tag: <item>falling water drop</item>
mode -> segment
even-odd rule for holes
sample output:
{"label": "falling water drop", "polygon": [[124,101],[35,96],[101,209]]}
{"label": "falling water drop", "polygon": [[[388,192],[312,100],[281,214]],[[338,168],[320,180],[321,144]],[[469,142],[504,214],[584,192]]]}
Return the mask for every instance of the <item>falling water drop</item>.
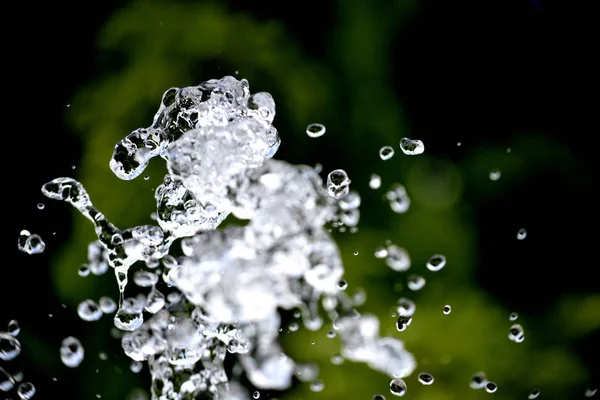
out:
{"label": "falling water drop", "polygon": [[414,140],[405,137],[401,139],[399,145],[404,154],[409,155],[418,155],[423,153],[425,149],[423,142],[420,140]]}
{"label": "falling water drop", "polygon": [[18,335],[20,331],[20,327],[18,321],[14,320],[10,320],[7,327],[7,333],[8,333],[13,336],[17,336]]}
{"label": "falling water drop", "polygon": [[445,305],[443,309],[443,313],[446,315],[450,314],[451,312],[451,306],[449,305]]}
{"label": "falling water drop", "polygon": [[20,399],[24,400],[28,400],[32,398],[36,392],[36,388],[35,387],[32,383],[28,382],[24,382],[19,385],[17,389],[17,393]]}
{"label": "falling water drop", "polygon": [[312,123],[307,126],[306,132],[308,136],[312,138],[316,138],[324,135],[326,131],[326,127],[324,125],[317,123]]}
{"label": "falling water drop", "polygon": [[45,251],[45,243],[38,234],[32,234],[26,230],[21,230],[18,241],[18,249],[28,254],[39,254]]}
{"label": "falling water drop", "polygon": [[418,380],[421,384],[426,385],[431,385],[434,381],[434,377],[430,374],[426,372],[421,372],[418,376]]}
{"label": "falling water drop", "polygon": [[383,146],[379,151],[379,155],[382,160],[388,160],[393,157],[394,153],[394,151],[392,147],[390,146]]}
{"label": "falling water drop", "polygon": [[436,254],[436,255],[431,256],[429,260],[427,261],[426,266],[430,271],[438,271],[442,269],[446,264],[446,258],[445,256],[440,254]]}
{"label": "falling water drop", "polygon": [[404,380],[399,378],[395,378],[397,379],[393,379],[390,383],[390,391],[393,395],[398,396],[403,396],[406,394],[407,388],[406,384]]}
{"label": "falling water drop", "polygon": [[68,367],[73,368],[78,367],[84,359],[84,349],[80,341],[76,338],[71,336],[64,339],[61,344],[60,349],[60,357],[64,365]]}
{"label": "falling water drop", "polygon": [[526,238],[527,237],[527,233],[526,229],[522,228],[521,227],[518,231],[516,236],[518,240],[522,240]]}
{"label": "falling water drop", "polygon": [[372,189],[379,189],[381,186],[381,178],[380,176],[376,174],[372,174],[369,181],[369,187]]}
{"label": "falling water drop", "polygon": [[489,381],[485,384],[485,390],[489,393],[493,393],[497,391],[497,385],[495,382]]}
{"label": "falling water drop", "polygon": [[501,176],[501,172],[500,169],[496,168],[493,168],[489,173],[489,179],[493,181],[495,181],[499,180]]}
{"label": "falling water drop", "polygon": [[538,398],[541,393],[541,390],[538,388],[536,388],[532,390],[528,396],[528,399],[531,400]]}

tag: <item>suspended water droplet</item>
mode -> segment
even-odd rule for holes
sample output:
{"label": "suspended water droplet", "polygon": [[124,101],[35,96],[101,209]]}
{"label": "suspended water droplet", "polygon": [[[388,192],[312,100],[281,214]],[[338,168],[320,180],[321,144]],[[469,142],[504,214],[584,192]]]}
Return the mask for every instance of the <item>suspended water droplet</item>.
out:
{"label": "suspended water droplet", "polygon": [[324,388],[324,384],[322,380],[316,380],[310,383],[310,389],[314,392],[321,392]]}
{"label": "suspended water droplet", "polygon": [[461,142],[457,142],[457,146],[459,147],[463,144]]}
{"label": "suspended water droplet", "polygon": [[101,360],[106,361],[108,359],[108,355],[104,352],[100,352],[98,355]]}
{"label": "suspended water droplet", "polygon": [[518,319],[518,314],[515,312],[514,312],[509,315],[509,319],[510,321],[514,321]]}
{"label": "suspended water droplet", "polygon": [[341,354],[333,354],[330,360],[332,364],[336,365],[340,365],[344,362],[344,358],[343,357]]}
{"label": "suspended water droplet", "polygon": [[253,394],[253,399],[259,399],[260,397],[260,393],[259,391],[255,391]]}
{"label": "suspended water droplet", "polygon": [[384,396],[381,394],[375,394],[372,399],[373,400],[386,400],[385,396]]}
{"label": "suspended water droplet", "polygon": [[0,366],[0,391],[7,392],[11,390],[14,386],[15,382],[12,376]]}
{"label": "suspended water droplet", "polygon": [[450,314],[451,312],[451,306],[449,305],[445,305],[443,309],[443,313],[446,315]]}
{"label": "suspended water droplet", "polygon": [[133,360],[130,364],[130,370],[134,373],[139,373],[143,368],[143,364],[142,362]]}
{"label": "suspended water droplet", "polygon": [[399,145],[404,154],[409,155],[418,155],[423,153],[425,149],[423,142],[420,140],[413,140],[406,137],[401,139]]}
{"label": "suspended water droplet", "polygon": [[390,146],[383,146],[379,151],[379,155],[382,160],[388,160],[393,157],[394,153],[394,151],[392,147]]}
{"label": "suspended water droplet", "polygon": [[89,321],[95,321],[100,319],[102,315],[102,312],[98,304],[94,300],[88,299],[83,301],[78,305],[77,312],[79,316],[82,320]]}
{"label": "suspended water droplet", "polygon": [[346,280],[342,279],[337,283],[337,288],[340,290],[345,290],[348,286],[348,284]]}
{"label": "suspended water droplet", "polygon": [[327,189],[329,196],[334,198],[339,199],[345,196],[349,193],[349,186],[351,181],[348,177],[347,173],[342,169],[336,169],[328,174],[327,181]]}
{"label": "suspended water droplet", "polygon": [[145,175],[144,178],[144,180],[148,181],[150,178],[150,176],[149,175]]}
{"label": "suspended water droplet", "polygon": [[416,309],[416,305],[415,304],[412,300],[405,298],[400,298],[397,302],[397,307],[398,315],[401,316],[408,317],[413,315]]}
{"label": "suspended water droplet", "polygon": [[489,381],[485,384],[485,388],[486,392],[491,393],[493,393],[497,391],[497,385],[495,382]]}
{"label": "suspended water droplet", "polygon": [[38,234],[32,234],[26,230],[21,230],[18,241],[18,248],[19,250],[28,254],[39,254],[44,252],[45,248],[45,243]]}
{"label": "suspended water droplet", "polygon": [[493,181],[495,181],[499,180],[501,176],[501,172],[500,169],[496,168],[493,168],[489,173],[489,179]]}
{"label": "suspended water droplet", "polygon": [[403,396],[406,394],[407,388],[406,384],[404,380],[399,378],[395,378],[397,379],[393,379],[390,383],[390,391],[393,395],[398,396]]}
{"label": "suspended water droplet", "polygon": [[426,281],[424,277],[417,275],[410,275],[407,280],[407,285],[410,290],[417,291],[422,289],[425,285]]}
{"label": "suspended water droplet", "polygon": [[369,187],[372,189],[379,189],[381,186],[381,178],[380,176],[376,174],[372,174],[369,181]]}
{"label": "suspended water droplet", "polygon": [[28,400],[32,398],[36,392],[36,388],[35,387],[32,383],[28,382],[24,382],[19,385],[17,389],[17,393],[20,399],[24,400]]}
{"label": "suspended water droplet", "polygon": [[399,332],[403,332],[410,325],[412,321],[412,316],[404,316],[400,315],[397,320],[396,323],[396,328]]}
{"label": "suspended water droplet", "polygon": [[12,336],[16,336],[18,335],[20,331],[20,327],[18,321],[14,320],[10,320],[7,326],[7,333],[8,333]]}
{"label": "suspended water droplet", "polygon": [[133,280],[135,284],[141,287],[149,287],[153,286],[157,283],[159,278],[155,273],[149,271],[137,270],[133,275]]}
{"label": "suspended water droplet", "polygon": [[516,236],[518,240],[522,240],[526,238],[527,234],[527,233],[526,229],[522,228],[521,227],[518,231]]}
{"label": "suspended water droplet", "polygon": [[341,209],[345,211],[351,211],[356,209],[360,206],[361,202],[361,198],[359,194],[355,191],[350,191],[347,195],[340,199],[338,203]]}
{"label": "suspended water droplet", "polygon": [[331,339],[336,337],[336,332],[333,330],[329,330],[327,333],[327,337]]}
{"label": "suspended water droplet", "polygon": [[431,385],[434,381],[434,377],[430,374],[426,372],[421,372],[418,376],[418,380],[421,384],[426,385]]}
{"label": "suspended water droplet", "polygon": [[375,257],[381,259],[387,257],[388,253],[388,251],[386,248],[382,247],[378,247],[375,251],[374,253]]}
{"label": "suspended water droplet", "polygon": [[393,212],[398,213],[405,213],[410,208],[411,201],[404,186],[400,184],[393,184],[385,195]]}
{"label": "suspended water droplet", "polygon": [[446,264],[446,258],[445,256],[440,254],[436,254],[436,255],[431,256],[429,260],[427,261],[426,266],[430,271],[438,271],[442,269]]}
{"label": "suspended water droplet", "polygon": [[326,131],[326,127],[324,125],[317,123],[312,123],[307,126],[306,132],[308,136],[312,138],[316,138],[324,135]]}
{"label": "suspended water droplet", "polygon": [[21,345],[18,339],[8,333],[0,332],[0,359],[4,361],[9,361],[13,359],[20,354],[21,350]]}
{"label": "suspended water droplet", "polygon": [[99,300],[99,306],[102,313],[106,314],[110,314],[116,311],[117,306],[115,301],[111,298],[107,296],[101,296]]}
{"label": "suspended water droplet", "polygon": [[524,338],[524,332],[522,326],[519,324],[515,324],[510,327],[508,337],[510,340],[518,343],[522,342]]}
{"label": "suspended water droplet", "polygon": [[596,394],[597,390],[596,388],[592,389],[593,388],[589,388],[584,392],[584,396],[589,398],[594,396]]}
{"label": "suspended water droplet", "polygon": [[90,266],[87,264],[82,264],[78,269],[78,275],[82,277],[85,277],[89,275],[91,271]]}
{"label": "suspended water droplet", "polygon": [[528,399],[531,400],[538,398],[541,393],[541,390],[538,388],[536,388],[532,390],[528,396]]}
{"label": "suspended water droplet", "polygon": [[392,269],[396,271],[405,271],[409,269],[411,264],[410,256],[406,250],[394,244],[390,244],[387,248],[386,264]]}
{"label": "suspended water droplet", "polygon": [[84,359],[84,349],[80,341],[76,338],[71,336],[64,339],[61,344],[60,349],[60,357],[64,365],[68,367],[73,368],[78,367]]}
{"label": "suspended water droplet", "polygon": [[294,332],[298,330],[299,328],[299,324],[295,322],[291,322],[288,327],[289,331]]}
{"label": "suspended water droplet", "polygon": [[40,210],[43,210],[45,207],[44,203],[41,203],[41,202],[37,204],[37,208]]}
{"label": "suspended water droplet", "polygon": [[487,382],[487,378],[483,372],[479,372],[475,374],[474,374],[472,378],[471,377],[470,387],[474,389],[481,389],[485,386]]}

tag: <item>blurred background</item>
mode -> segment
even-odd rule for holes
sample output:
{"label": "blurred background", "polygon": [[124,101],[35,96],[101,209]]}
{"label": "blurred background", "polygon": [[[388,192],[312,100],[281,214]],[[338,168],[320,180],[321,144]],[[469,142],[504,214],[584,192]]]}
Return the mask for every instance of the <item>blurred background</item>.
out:
{"label": "blurred background", "polygon": [[[295,164],[323,165],[322,177],[335,168],[344,168],[362,197],[361,220],[357,233],[335,232],[345,264],[349,291],[365,290],[368,300],[361,309],[379,316],[382,334],[401,338],[418,360],[417,371],[407,379],[407,399],[526,399],[531,390],[539,387],[542,399],[580,399],[587,389],[599,387],[600,285],[596,275],[597,175],[595,140],[598,130],[593,82],[598,76],[596,31],[589,2],[529,0],[511,1],[431,1],[405,0],[269,2],[257,1],[107,1],[90,3],[16,3],[4,13],[3,65],[6,96],[5,136],[9,144],[2,161],[9,183],[5,189],[2,250],[6,257],[1,275],[0,330],[14,318],[21,326],[22,355],[0,367],[22,375],[36,386],[38,399],[131,399],[150,386],[147,367],[137,374],[130,371],[130,362],[110,333],[113,320],[107,316],[96,322],[80,321],[75,310],[80,301],[118,295],[114,275],[79,277],[77,268],[86,261],[87,244],[95,238],[92,224],[65,203],[49,201],[39,192],[42,184],[61,175],[80,179],[97,207],[120,229],[148,223],[155,206],[153,192],[166,171],[164,161],[155,158],[147,170],[149,180],[120,181],[107,166],[115,144],[133,130],[150,125],[165,89],[185,86],[228,75],[249,79],[251,92],[270,91],[278,105],[275,121],[283,142],[275,157]],[[331,364],[330,357],[339,351],[338,339],[327,339],[327,325],[319,332],[283,330],[281,341],[294,360],[318,364],[325,389],[316,393],[299,380],[285,393],[266,393],[260,398],[301,399],[371,399],[376,393],[391,398],[389,378],[358,363]],[[414,263],[408,273],[394,272],[372,253],[388,240],[408,250]],[[79,337],[87,356],[79,368],[69,369],[60,362],[58,347],[65,336]],[[393,183],[404,184],[413,203],[406,214],[394,214],[383,197]],[[418,306],[410,328],[397,332],[393,314],[398,297],[412,298]],[[15,243],[22,228],[43,236],[47,251],[37,256],[19,252]],[[469,388],[470,376],[481,371],[499,385],[496,394]],[[402,136],[424,141],[425,154],[406,157],[397,146]],[[518,344],[508,340],[509,315],[517,312],[527,339]],[[445,254],[448,264],[439,272],[429,272],[424,265],[432,254]],[[319,138],[308,138],[305,127],[314,121],[326,125],[327,133]],[[405,287],[410,272],[424,277],[428,283],[418,292]],[[436,380],[430,387],[417,383],[418,372],[430,372]],[[397,153],[387,161],[380,160],[379,149],[388,144]],[[382,177],[381,189],[371,189],[368,181],[374,172]],[[490,180],[490,171],[500,170],[500,180]],[[515,236],[521,227],[528,233],[522,241]],[[443,315],[443,305],[451,305],[452,313]],[[18,397],[12,391],[0,397]]]}

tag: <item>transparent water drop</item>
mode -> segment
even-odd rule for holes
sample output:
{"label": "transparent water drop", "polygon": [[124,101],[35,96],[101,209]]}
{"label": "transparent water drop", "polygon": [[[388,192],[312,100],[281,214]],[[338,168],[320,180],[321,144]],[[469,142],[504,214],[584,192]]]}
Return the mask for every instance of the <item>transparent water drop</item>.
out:
{"label": "transparent water drop", "polygon": [[336,337],[336,332],[333,330],[331,330],[327,332],[327,337],[331,339]]}
{"label": "transparent water drop", "polygon": [[500,179],[501,175],[501,173],[500,169],[496,168],[493,169],[489,171],[489,179],[493,181],[496,181]]}
{"label": "transparent water drop", "polygon": [[445,305],[443,309],[443,313],[446,315],[450,314],[451,312],[451,306],[449,305]]}
{"label": "transparent water drop", "polygon": [[416,309],[416,305],[412,300],[402,297],[397,302],[397,307],[398,315],[401,316],[408,317],[413,315]]}
{"label": "transparent water drop", "polygon": [[379,247],[375,250],[374,255],[376,258],[380,259],[384,258],[388,256],[388,250],[385,248],[383,247]]}
{"label": "transparent water drop", "polygon": [[44,252],[46,246],[44,242],[38,234],[32,234],[26,230],[21,230],[18,241],[18,248],[19,250],[28,254],[39,254]]}
{"label": "transparent water drop", "polygon": [[394,151],[392,147],[390,146],[383,146],[379,151],[379,155],[382,160],[388,160],[393,157],[394,153]]}
{"label": "transparent water drop", "polygon": [[130,364],[130,370],[134,373],[139,373],[143,368],[143,364],[142,362],[133,360]]}
{"label": "transparent water drop", "polygon": [[149,175],[145,175],[144,178],[144,180],[148,181],[150,178],[150,176]]}
{"label": "transparent water drop", "polygon": [[259,399],[260,397],[260,393],[259,391],[255,391],[252,396],[254,400],[255,399]]}
{"label": "transparent water drop", "polygon": [[310,383],[310,389],[314,392],[321,392],[324,388],[324,384],[322,380],[316,380]]}
{"label": "transparent water drop", "polygon": [[592,397],[596,394],[597,390],[596,388],[592,389],[593,388],[589,388],[584,392],[584,396],[588,398]]}
{"label": "transparent water drop", "polygon": [[518,231],[516,236],[518,240],[522,240],[526,238],[527,234],[527,233],[526,229],[522,228],[521,227]]}
{"label": "transparent water drop", "polygon": [[37,208],[40,210],[43,210],[45,207],[44,203],[41,203],[41,202],[37,204]]}
{"label": "transparent water drop", "polygon": [[404,186],[400,184],[393,184],[385,195],[393,212],[398,213],[405,213],[410,207],[411,201]]}
{"label": "transparent water drop", "polygon": [[400,315],[397,320],[396,323],[396,329],[400,332],[401,332],[405,331],[412,321],[412,316],[404,316]]}
{"label": "transparent water drop", "polygon": [[394,378],[390,383],[390,391],[393,395],[398,396],[403,396],[406,394],[407,388],[406,384],[404,380],[399,378]]}
{"label": "transparent water drop", "polygon": [[360,253],[358,251],[354,251],[353,254],[355,256],[356,256]]}
{"label": "transparent water drop", "polygon": [[133,280],[136,285],[142,287],[149,287],[153,286],[157,283],[159,278],[155,273],[149,271],[137,270],[133,275]]}
{"label": "transparent water drop", "polygon": [[538,398],[541,393],[541,390],[538,388],[536,388],[532,390],[528,396],[528,399],[531,400]]}
{"label": "transparent water drop", "polygon": [[425,286],[426,282],[425,278],[421,276],[417,275],[410,275],[407,280],[407,287],[411,290],[416,291],[420,290]]}
{"label": "transparent water drop", "polygon": [[457,146],[459,147],[463,144],[461,142],[457,142]]}
{"label": "transparent water drop", "polygon": [[327,181],[327,189],[329,196],[330,196],[336,199],[340,199],[345,196],[349,193],[349,186],[351,181],[348,177],[347,173],[342,169],[336,169],[328,174]]}
{"label": "transparent water drop", "polygon": [[342,355],[340,354],[333,354],[330,360],[333,365],[341,365],[344,361],[344,359]]}
{"label": "transparent water drop", "polygon": [[20,327],[18,321],[14,320],[10,320],[7,326],[7,333],[11,335],[12,336],[16,336],[18,335],[20,331]]}
{"label": "transparent water drop", "polygon": [[337,287],[340,290],[345,290],[348,286],[348,284],[346,280],[343,279],[339,281],[338,280]]}
{"label": "transparent water drop", "polygon": [[0,332],[0,360],[6,361],[10,361],[19,355],[21,351],[21,345],[18,339],[12,335],[4,332]]}
{"label": "transparent water drop", "polygon": [[423,142],[420,140],[413,140],[409,138],[405,137],[401,139],[399,145],[404,154],[409,155],[418,155],[423,153],[425,149]]}
{"label": "transparent water drop", "polygon": [[386,400],[385,396],[384,396],[381,394],[375,394],[372,399],[373,400]]}
{"label": "transparent water drop", "polygon": [[85,277],[89,275],[91,271],[90,266],[87,264],[82,264],[78,269],[78,275],[82,277]]}
{"label": "transparent water drop", "polygon": [[317,365],[313,363],[298,363],[295,367],[294,374],[300,381],[307,382],[312,382],[317,380],[318,376],[319,370]]}
{"label": "transparent water drop", "polygon": [[372,189],[378,189],[381,187],[381,183],[382,181],[380,176],[376,174],[372,174],[369,181],[369,187]]}
{"label": "transparent water drop", "polygon": [[510,327],[509,331],[508,338],[512,341],[519,343],[523,341],[524,337],[524,332],[522,326],[519,324],[514,324]]}
{"label": "transparent water drop", "polygon": [[28,382],[24,382],[19,385],[17,389],[17,393],[20,399],[24,400],[28,400],[32,398],[36,392],[36,388],[35,387],[32,383]]}
{"label": "transparent water drop", "polygon": [[308,136],[312,138],[316,138],[324,135],[326,131],[326,127],[324,125],[317,123],[312,123],[307,126],[306,132]]}
{"label": "transparent water drop", "polygon": [[24,375],[22,371],[18,371],[14,373],[13,372],[12,376],[15,382],[17,382],[17,383],[22,381],[24,377]]}
{"label": "transparent water drop", "polygon": [[479,372],[475,374],[474,374],[471,379],[470,386],[472,389],[480,389],[484,388],[487,382],[487,380],[486,376],[483,372]]}
{"label": "transparent water drop", "polygon": [[514,321],[518,319],[518,313],[514,312],[509,315],[509,319],[510,321]]}
{"label": "transparent water drop", "polygon": [[60,357],[64,365],[71,368],[75,368],[80,365],[84,358],[84,349],[79,340],[75,337],[69,336],[62,341],[60,348]]}
{"label": "transparent water drop", "polygon": [[100,352],[98,355],[98,356],[101,360],[106,361],[108,359],[108,355],[104,352]]}
{"label": "transparent water drop", "polygon": [[15,382],[12,376],[5,370],[0,366],[0,391],[6,392],[11,391],[15,384]]}
{"label": "transparent water drop", "polygon": [[77,308],[77,312],[80,318],[85,321],[96,321],[100,319],[103,315],[102,311],[99,306],[93,299],[88,299],[83,301],[79,304]]}
{"label": "transparent water drop", "polygon": [[101,312],[105,314],[111,314],[116,311],[117,307],[117,305],[115,301],[111,298],[107,296],[101,296],[98,303],[100,308]]}
{"label": "transparent water drop", "polygon": [[405,271],[409,269],[411,265],[410,257],[408,253],[405,249],[398,246],[394,244],[390,244],[387,248],[386,264],[392,269],[396,271]]}
{"label": "transparent water drop", "polygon": [[498,388],[496,383],[491,381],[489,381],[485,384],[485,388],[486,392],[491,393],[493,393],[497,391],[497,387]]}
{"label": "transparent water drop", "polygon": [[418,376],[418,380],[421,384],[426,385],[431,385],[434,381],[434,377],[429,373],[425,372],[421,372]]}
{"label": "transparent water drop", "polygon": [[347,195],[340,199],[338,203],[341,209],[345,211],[351,211],[357,209],[361,203],[361,199],[359,194],[355,191],[350,191]]}
{"label": "transparent water drop", "polygon": [[295,322],[291,322],[288,327],[289,331],[294,332],[298,330],[299,328],[299,324]]}
{"label": "transparent water drop", "polygon": [[436,254],[432,256],[429,259],[426,264],[427,269],[434,272],[441,270],[446,264],[446,257],[440,254]]}

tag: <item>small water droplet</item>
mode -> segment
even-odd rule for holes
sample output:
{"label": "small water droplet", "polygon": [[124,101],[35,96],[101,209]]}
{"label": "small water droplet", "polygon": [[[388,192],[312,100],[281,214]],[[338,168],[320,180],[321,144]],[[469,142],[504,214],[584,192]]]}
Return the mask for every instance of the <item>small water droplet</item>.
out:
{"label": "small water droplet", "polygon": [[64,339],[61,344],[60,349],[60,357],[64,365],[68,367],[73,368],[78,367],[84,359],[84,351],[83,347],[78,339],[71,336]]}
{"label": "small water droplet", "polygon": [[45,208],[45,204],[40,202],[40,203],[37,204],[37,208],[40,210],[43,210]]}
{"label": "small water droplet", "polygon": [[386,194],[386,197],[393,212],[398,213],[405,213],[410,208],[411,201],[407,193],[406,188],[402,185],[397,183],[392,185]]}
{"label": "small water droplet", "polygon": [[329,330],[327,333],[327,337],[331,339],[336,337],[336,332],[333,330]]}
{"label": "small water droplet", "polygon": [[150,179],[150,176],[149,175],[145,175],[144,177],[144,181],[145,179],[146,181]]}
{"label": "small water droplet", "polygon": [[421,384],[426,385],[431,385],[434,381],[434,377],[430,374],[426,372],[421,372],[418,376],[418,380]]}
{"label": "small water droplet", "polygon": [[422,289],[425,285],[426,281],[424,277],[417,275],[410,275],[407,280],[407,285],[410,290],[417,291]]}
{"label": "small water droplet", "polygon": [[541,393],[541,390],[538,388],[534,389],[533,389],[528,396],[528,399],[531,400],[538,398]]}
{"label": "small water droplet", "polygon": [[255,391],[253,394],[253,399],[259,399],[260,397],[260,393],[259,391]]}
{"label": "small water droplet", "polygon": [[524,332],[522,326],[519,324],[515,324],[510,327],[508,337],[511,341],[518,343],[521,343],[524,339]]}
{"label": "small water droplet", "polygon": [[336,169],[328,174],[327,181],[327,188],[328,194],[332,197],[336,199],[340,199],[345,196],[349,193],[349,186],[351,181],[348,177],[347,173],[342,169]]}
{"label": "small water droplet", "polygon": [[110,314],[116,311],[117,306],[115,301],[111,298],[107,296],[101,296],[99,300],[99,306],[103,314]]}
{"label": "small water droplet", "polygon": [[526,229],[522,228],[520,229],[519,229],[516,236],[518,240],[522,240],[526,238],[527,234],[527,233]]}
{"label": "small water droplet", "polygon": [[332,364],[337,365],[341,365],[344,361],[344,359],[342,355],[340,354],[334,354],[331,358],[330,360]]}
{"label": "small water droplet", "polygon": [[509,315],[509,319],[510,321],[514,321],[518,319],[518,314],[515,312],[514,312]]}
{"label": "small water droplet", "polygon": [[17,393],[20,399],[24,400],[28,400],[32,398],[36,392],[36,388],[35,387],[32,383],[28,382],[24,382],[19,385],[17,389]]}
{"label": "small water droplet", "polygon": [[383,146],[379,151],[379,155],[382,160],[388,160],[393,157],[394,153],[394,151],[392,147],[390,146]]}
{"label": "small water droplet", "polygon": [[289,331],[294,332],[298,330],[299,328],[299,324],[295,322],[291,322],[288,327]]}
{"label": "small water droplet", "polygon": [[405,331],[407,327],[411,324],[412,320],[412,316],[404,316],[400,315],[397,320],[396,323],[396,329],[400,332],[401,332]]}
{"label": "small water droplet", "polygon": [[596,388],[592,389],[593,388],[589,388],[585,390],[584,396],[589,398],[594,396],[596,394],[597,390]]}
{"label": "small water droplet", "polygon": [[485,384],[485,390],[489,393],[493,393],[497,391],[497,386],[495,382],[489,381]]}
{"label": "small water droplet", "polygon": [[316,138],[324,135],[326,131],[326,127],[324,125],[317,123],[312,123],[307,126],[306,132],[308,136],[312,138]]}
{"label": "small water droplet", "polygon": [[45,248],[45,243],[38,234],[32,234],[26,230],[21,230],[18,241],[18,249],[28,254],[39,254],[44,252]]}
{"label": "small water droplet", "polygon": [[463,144],[461,142],[457,142],[457,146],[459,147]]}
{"label": "small water droplet", "polygon": [[130,366],[130,370],[134,373],[138,373],[142,370],[143,366],[143,363],[139,361],[135,361],[135,360],[131,362]]}
{"label": "small water droplet", "polygon": [[7,327],[7,333],[8,333],[12,336],[16,336],[18,335],[20,331],[20,327],[18,321],[14,320],[10,320]]}
{"label": "small water droplet", "polygon": [[381,186],[381,178],[380,176],[376,174],[372,174],[369,181],[369,187],[372,189],[379,189]]}
{"label": "small water droplet", "polygon": [[489,173],[489,179],[493,181],[496,181],[500,179],[501,175],[501,173],[500,169],[494,168]]}
{"label": "small water droplet", "polygon": [[412,300],[402,297],[397,302],[397,307],[398,315],[407,317],[408,316],[412,316],[414,313],[416,309],[416,305],[415,304]]}
{"label": "small water droplet", "polygon": [[393,379],[390,383],[390,391],[393,395],[398,396],[403,396],[406,394],[407,388],[406,384],[404,380],[399,378],[395,378],[397,379]]}
{"label": "small water droplet", "polygon": [[11,335],[0,331],[0,360],[9,361],[13,359],[20,354],[21,350],[21,345],[18,339]]}
{"label": "small water droplet", "polygon": [[346,280],[342,279],[337,283],[337,288],[340,290],[346,290],[346,289],[348,286],[348,284]]}
{"label": "small water droplet", "polygon": [[95,321],[100,319],[102,315],[102,312],[98,304],[94,300],[88,299],[83,301],[78,305],[77,312],[80,318],[85,321]]}
{"label": "small water droplet", "polygon": [[445,305],[443,309],[443,313],[446,315],[450,314],[451,312],[451,306],[449,305]]}
{"label": "small water droplet", "polygon": [[471,377],[470,387],[473,389],[479,389],[484,388],[487,382],[487,378],[483,372],[479,372],[475,374],[474,374],[472,378]]}
{"label": "small water droplet", "polygon": [[430,258],[426,264],[427,269],[431,271],[438,271],[442,269],[446,264],[446,259],[445,255],[437,254],[430,257]]}
{"label": "small water droplet", "polygon": [[387,248],[386,264],[395,271],[405,271],[409,269],[411,265],[410,257],[408,253],[405,249],[398,246],[394,244],[390,244]]}
{"label": "small water droplet", "polygon": [[85,277],[89,275],[91,271],[90,266],[87,264],[82,264],[78,269],[78,275],[82,277]]}
{"label": "small water droplet", "polygon": [[108,359],[108,355],[104,352],[100,352],[98,355],[101,360],[106,361]]}
{"label": "small water droplet", "polygon": [[324,389],[324,385],[323,381],[319,380],[316,380],[310,383],[310,389],[314,392],[320,392]]}
{"label": "small water droplet", "polygon": [[372,399],[373,400],[386,400],[385,396],[384,396],[381,394],[375,394]]}
{"label": "small water droplet", "polygon": [[425,149],[423,142],[420,140],[413,140],[406,137],[401,139],[399,145],[404,154],[409,155],[418,155],[423,153]]}

